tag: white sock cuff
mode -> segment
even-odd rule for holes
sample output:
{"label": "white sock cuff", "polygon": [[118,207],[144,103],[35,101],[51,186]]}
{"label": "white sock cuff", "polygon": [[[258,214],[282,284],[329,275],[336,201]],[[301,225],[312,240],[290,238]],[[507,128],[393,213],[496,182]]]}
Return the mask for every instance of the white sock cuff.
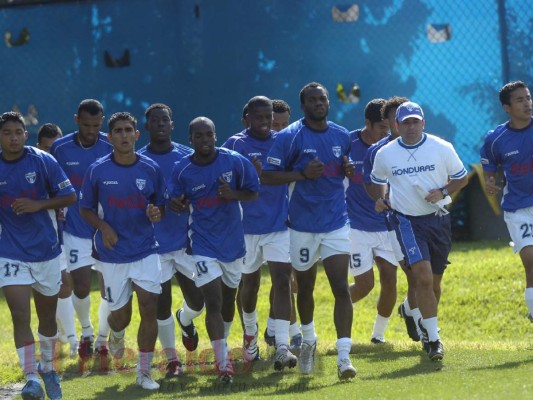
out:
{"label": "white sock cuff", "polygon": [[158,327],[161,327],[171,325],[174,323],[174,318],[172,314],[171,313],[170,317],[164,320],[157,319],[157,323]]}

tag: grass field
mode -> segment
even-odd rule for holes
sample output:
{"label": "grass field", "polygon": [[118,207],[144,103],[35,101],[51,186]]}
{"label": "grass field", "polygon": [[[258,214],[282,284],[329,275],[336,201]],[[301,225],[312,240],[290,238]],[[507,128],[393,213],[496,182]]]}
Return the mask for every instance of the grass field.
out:
{"label": "grass field", "polygon": [[[526,319],[527,311],[524,301],[524,273],[519,258],[507,244],[492,242],[456,243],[450,258],[452,262],[443,279],[443,292],[439,313],[439,324],[446,354],[443,363],[431,363],[420,349],[420,345],[409,340],[402,320],[394,312],[386,332],[387,345],[372,345],[369,341],[375,315],[375,307],[379,286],[364,300],[354,306],[352,360],[358,371],[357,377],[349,383],[339,383],[336,374],[335,333],[332,320],[333,300],[323,271],[319,272],[317,283],[315,319],[319,343],[315,374],[302,376],[297,368],[281,374],[273,371],[271,362],[256,363],[250,369],[238,363],[234,384],[228,387],[221,385],[208,367],[201,367],[196,363],[186,369],[186,374],[183,378],[161,382],[161,389],[154,394],[135,387],[135,339],[138,319],[134,319],[126,334],[131,356],[110,374],[100,374],[98,360],[81,367],[76,359],[72,360],[67,357],[68,346],[64,345],[56,367],[63,373],[63,391],[65,399],[136,399],[207,398],[224,395],[231,399],[258,397],[278,398],[335,399],[348,396],[359,399],[425,399],[492,399],[505,398],[524,399],[533,397],[533,325]],[[12,338],[12,326],[5,300],[0,296],[0,386],[21,381],[23,377],[18,364]],[[202,322],[197,322],[201,348],[194,354],[186,355],[178,336],[177,345],[182,360],[198,361],[208,357],[210,345]],[[264,331],[267,309],[268,277],[264,275],[259,301],[260,333]],[[237,355],[241,340],[241,325],[236,320],[228,342]],[[398,304],[402,299],[406,289],[405,276],[400,272],[398,276]],[[182,303],[177,286],[174,298],[174,310]],[[269,350],[260,339],[262,356],[268,360]],[[165,363],[160,356],[155,361],[163,370]],[[163,372],[154,371],[154,377],[163,378]],[[98,295],[96,289],[92,294],[96,304]],[[35,317],[31,325],[36,326]]]}

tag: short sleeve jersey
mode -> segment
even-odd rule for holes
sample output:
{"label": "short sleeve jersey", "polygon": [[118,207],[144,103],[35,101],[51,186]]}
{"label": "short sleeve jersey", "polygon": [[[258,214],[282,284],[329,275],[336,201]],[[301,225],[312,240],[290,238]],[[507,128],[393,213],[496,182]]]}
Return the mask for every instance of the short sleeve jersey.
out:
{"label": "short sleeve jersey", "polygon": [[97,230],[94,239],[94,246],[93,257],[103,262],[110,263],[128,263],[137,261],[157,252],[158,245],[155,236],[154,228],[147,216],[147,208],[149,203],[160,206],[165,204],[165,184],[163,175],[157,163],[147,157],[140,155],[135,163],[127,166],[116,163],[112,154],[108,154],[91,165],[86,173],[80,195],[80,208],[86,208],[98,213],[99,217],[109,224],[117,234],[118,240],[113,249],[109,249],[104,246],[101,231]]}
{"label": "short sleeve jersey", "polygon": [[56,215],[54,210],[43,210],[33,213],[24,213],[17,215],[12,208],[13,202],[19,198],[29,198],[35,200],[42,200],[58,196],[64,196],[75,192],[74,188],[64,172],[52,156],[36,148],[28,146],[24,148],[23,154],[18,160],[8,161],[0,156],[0,257],[27,262],[40,262],[49,260],[58,256],[61,252],[58,237],[56,221]]}
{"label": "short sleeve jersey", "polygon": [[289,126],[279,133],[267,157],[267,162],[263,168],[264,171],[302,171],[312,159],[318,158],[324,165],[323,175],[318,178],[311,180],[302,180],[295,182],[290,191],[289,208],[289,225],[293,230],[312,233],[324,233],[336,230],[347,224],[348,220],[345,198],[343,160],[343,156],[349,156],[350,148],[350,138],[349,133],[345,128],[328,121],[328,128],[323,131],[314,131],[307,126],[303,118],[289,125]]}
{"label": "short sleeve jersey", "polygon": [[[164,254],[185,248],[187,244],[187,234],[189,214],[186,212],[178,213],[167,210],[164,218],[159,222],[154,224],[156,238],[159,245],[158,254]],[[172,143],[172,147],[169,151],[162,153],[154,152],[149,145],[145,146],[137,152],[152,159],[159,165],[164,176],[167,187],[171,179],[174,164],[179,161],[184,157],[192,153],[192,149],[177,143]]]}
{"label": "short sleeve jersey", "polygon": [[485,171],[496,172],[498,167],[502,167],[505,177],[506,183],[503,192],[502,205],[502,209],[506,211],[515,211],[519,209],[533,206],[533,118],[531,123],[524,129],[517,130],[510,127],[508,122],[499,126],[493,131],[489,131],[486,136],[480,152],[482,166]]}
{"label": "short sleeve jersey", "polygon": [[190,203],[190,210],[191,214],[189,236],[192,255],[211,257],[223,262],[231,262],[245,255],[244,235],[242,223],[242,213],[240,202],[233,200],[227,200],[218,196],[218,189],[221,184],[220,178],[224,179],[234,190],[248,190],[252,192],[259,192],[259,180],[255,168],[247,159],[236,152],[223,148],[216,148],[217,154],[213,161],[208,164],[198,164],[194,162],[193,155],[185,157],[174,166],[169,191],[172,198],[184,195]]}
{"label": "short sleeve jersey", "polygon": [[97,140],[95,144],[89,147],[83,147],[79,141],[77,135],[78,132],[74,132],[56,140],[53,144],[51,149],[51,153],[56,159],[67,175],[75,189],[78,195],[78,201],[66,209],[64,231],[78,237],[87,239],[93,237],[94,233],[94,228],[89,225],[81,216],[79,212],[79,192],[81,188],[84,175],[90,165],[100,158],[108,154],[112,151],[112,146],[104,133],[100,132]]}
{"label": "short sleeve jersey", "polygon": [[427,202],[424,198],[430,190],[440,188],[446,185],[449,179],[460,179],[466,176],[467,172],[453,147],[450,143],[430,134],[423,133],[421,140],[416,145],[406,145],[400,139],[395,140],[384,146],[377,152],[371,176],[372,182],[380,185],[390,184],[390,197],[391,207],[403,214],[413,216],[427,215],[436,212],[439,206]]}
{"label": "short sleeve jersey", "polygon": [[[243,228],[245,234],[266,234],[287,229],[288,206],[288,185],[260,185],[258,200],[250,202],[242,202],[241,205],[243,209]],[[273,144],[277,135],[277,131],[271,131],[269,136],[264,139],[254,137],[247,129],[229,138],[223,145],[223,147],[233,150],[244,156],[251,161],[256,157],[264,166],[269,151]]]}

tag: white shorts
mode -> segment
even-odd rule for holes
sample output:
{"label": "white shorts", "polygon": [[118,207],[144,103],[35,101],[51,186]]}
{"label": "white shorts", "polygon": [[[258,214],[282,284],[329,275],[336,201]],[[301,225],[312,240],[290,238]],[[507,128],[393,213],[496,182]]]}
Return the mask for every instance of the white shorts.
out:
{"label": "white shorts", "polygon": [[63,271],[67,270],[67,261],[65,251],[62,245],[61,248],[62,251],[59,257],[60,257],[60,267],[61,271]]}
{"label": "white shorts", "polygon": [[185,249],[181,249],[175,251],[159,255],[160,259],[162,276],[162,283],[169,281],[177,271],[193,281],[196,273],[195,261],[192,257],[186,253]]}
{"label": "white shorts", "polygon": [[286,263],[290,263],[290,239],[288,230],[259,235],[245,235],[246,256],[243,259],[242,273],[249,274],[256,272],[260,268],[263,263],[268,261]]}
{"label": "white shorts", "polygon": [[86,239],[77,237],[66,232],[63,232],[63,247],[66,256],[68,269],[69,272],[82,267],[94,265],[96,260],[92,257],[92,239]]}
{"label": "white shorts", "polygon": [[222,262],[210,257],[200,256],[194,256],[196,270],[195,281],[196,286],[200,287],[220,277],[221,277],[225,285],[231,288],[238,288],[241,279],[243,259],[239,258],[232,262]]}
{"label": "white shorts", "polygon": [[392,264],[398,265],[405,258],[403,254],[395,231],[391,230],[392,231],[387,231],[394,255],[397,262],[396,262]]}
{"label": "white shorts", "polygon": [[4,258],[0,258],[0,287],[18,285],[26,285],[31,286],[40,293],[45,296],[54,296],[58,294],[61,284],[61,271],[58,257],[51,260],[40,262],[25,262]]}
{"label": "white shorts", "polygon": [[513,212],[504,211],[504,219],[506,223],[512,240],[514,244],[513,250],[516,253],[520,252],[524,247],[533,245],[533,206],[531,207],[523,208]]}
{"label": "white shorts", "polygon": [[152,254],[140,260],[129,263],[108,263],[96,261],[97,270],[101,272],[104,280],[107,300],[111,311],[115,311],[123,307],[128,303],[133,293],[133,283],[149,292],[159,294],[161,293],[161,266],[158,254]]}
{"label": "white shorts", "polygon": [[349,271],[352,276],[358,276],[372,269],[374,257],[380,257],[394,265],[398,265],[391,241],[391,237],[387,231],[375,232],[370,232],[354,229],[350,229],[351,250],[350,265]]}
{"label": "white shorts", "polygon": [[291,262],[295,270],[300,271],[307,271],[320,258],[323,260],[331,256],[339,254],[350,254],[350,241],[349,234],[350,228],[348,224],[336,230],[325,233],[316,233],[302,232],[289,229],[290,235],[290,250]]}

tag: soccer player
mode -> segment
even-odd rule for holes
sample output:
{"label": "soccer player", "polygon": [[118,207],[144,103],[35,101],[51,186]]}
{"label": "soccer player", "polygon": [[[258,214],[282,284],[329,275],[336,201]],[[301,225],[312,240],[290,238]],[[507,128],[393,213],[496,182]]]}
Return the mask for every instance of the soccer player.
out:
{"label": "soccer player", "polygon": [[290,106],[284,100],[276,99],[272,100],[273,112],[273,120],[271,129],[278,132],[287,127],[289,124],[291,112]]}
{"label": "soccer player", "polygon": [[[240,292],[243,314],[244,329],[243,342],[243,359],[248,362],[259,359],[257,311],[257,299],[261,278],[261,267],[264,262],[268,264],[273,289],[276,341],[276,353],[274,365],[275,370],[282,370],[286,367],[293,368],[298,361],[289,349],[290,308],[286,306],[291,303],[290,292],[290,279],[292,270],[289,253],[289,235],[286,224],[288,209],[288,185],[272,186],[260,185],[258,201],[242,203],[246,253],[242,268],[242,278],[243,286]],[[262,164],[266,161],[267,155],[275,140],[277,133],[271,130],[273,115],[272,101],[265,96],[256,96],[249,100],[247,107],[247,120],[249,128],[231,137],[222,146],[236,151],[251,161],[260,176]]]}
{"label": "soccer player", "polygon": [[385,343],[384,334],[396,300],[396,276],[398,263],[390,239],[384,217],[376,212],[374,208],[374,202],[368,195],[364,187],[363,174],[363,162],[369,147],[388,134],[389,126],[388,120],[382,118],[381,109],[385,103],[385,99],[374,99],[365,106],[365,126],[350,133],[351,139],[351,145],[350,156],[355,165],[355,174],[349,179],[346,194],[346,200],[350,221],[351,255],[349,272],[354,278],[354,282],[350,287],[351,301],[355,303],[368,295],[374,286],[373,262],[375,262],[379,272],[381,286],[381,290],[378,300],[376,318],[371,338],[371,342],[376,344]]}
{"label": "soccer player", "polygon": [[[72,302],[72,282],[69,274],[67,270],[67,264],[65,255],[62,251],[60,258],[61,272],[61,287],[58,295],[58,299],[56,315],[59,333],[59,340],[63,343],[69,342],[70,346],[70,356],[74,357],[77,351],[78,344],[76,333],[74,315],[75,311]],[[45,123],[38,130],[36,147],[48,153],[49,153],[53,143],[63,136],[61,129],[56,124],[50,123]],[[56,212],[58,227],[58,231],[60,243],[62,243],[62,232],[65,219],[64,210],[59,208]]]}
{"label": "soccer player", "polygon": [[[22,115],[15,112],[6,112],[0,116],[0,217],[1,223],[0,246],[0,263],[2,270],[0,281],[12,318],[14,330],[14,340],[19,361],[27,381],[22,390],[22,399],[44,399],[44,394],[38,375],[42,377],[48,397],[52,399],[60,399],[62,395],[60,379],[53,366],[57,336],[56,309],[61,280],[59,256],[61,252],[55,220],[54,210],[73,204],[76,200],[75,190],[54,158],[41,150],[25,145],[28,135]],[[36,365],[34,337],[30,325],[31,316],[30,301],[32,293],[39,322],[38,331],[41,355],[39,365]]]}
{"label": "soccer player", "polygon": [[525,299],[528,310],[528,318],[533,323],[533,166],[532,162],[533,150],[532,98],[528,86],[523,81],[514,81],[506,84],[500,89],[499,98],[504,110],[509,115],[509,120],[492,131],[488,132],[481,150],[481,159],[487,193],[492,196],[496,195],[501,189],[497,181],[498,168],[502,168],[505,179],[501,207],[504,211],[504,218],[514,245],[514,252],[519,253],[524,267],[526,280]]}
{"label": "soccer player", "polygon": [[194,150],[192,155],[185,157],[174,166],[169,191],[173,210],[184,211],[191,209],[189,238],[196,269],[195,282],[203,294],[206,308],[206,327],[214,352],[216,367],[222,383],[232,383],[233,367],[228,357],[226,341],[235,311],[235,294],[241,278],[241,267],[245,253],[245,247],[240,202],[255,200],[259,189],[259,180],[255,168],[246,158],[235,152],[222,148],[215,147],[216,137],[214,122],[205,117],[196,117],[189,125],[190,141]]}
{"label": "soccer player", "polygon": [[[157,322],[158,326],[158,336],[168,361],[167,368],[167,378],[179,376],[182,372],[175,346],[175,322],[171,311],[172,301],[171,280],[174,275],[179,284],[184,297],[183,307],[177,312],[176,317],[182,328],[182,341],[187,350],[194,351],[198,344],[198,334],[192,320],[201,314],[203,309],[203,296],[193,281],[195,270],[194,261],[190,255],[186,254],[188,222],[189,212],[178,213],[168,212],[162,221],[154,226],[156,238],[159,245],[158,252],[160,256],[162,275],[162,291],[158,300]],[[138,153],[146,156],[157,162],[163,172],[167,186],[170,181],[173,165],[192,152],[192,148],[173,142],[171,138],[174,127],[171,107],[161,103],[149,105],[145,112],[146,121],[145,126],[150,136],[149,144],[140,149]]]}
{"label": "soccer player", "polygon": [[314,306],[313,294],[317,272],[317,260],[321,258],[335,299],[334,320],[337,332],[338,372],[340,380],[352,378],[357,374],[349,358],[351,346],[351,328],[353,313],[347,278],[350,248],[349,231],[343,180],[353,175],[354,166],[348,159],[350,148],[350,139],[348,130],[327,120],[329,109],[329,95],[327,89],[319,83],[313,82],[304,86],[300,92],[300,104],[305,117],[290,125],[279,134],[271,149],[262,173],[262,182],[266,184],[285,184],[294,182],[289,204],[290,254],[298,284],[297,304],[300,317],[303,342],[298,362],[302,373],[308,374],[313,371],[317,339],[313,322]]}
{"label": "soccer player", "polygon": [[[400,137],[381,148],[376,155],[371,176],[373,188],[372,194],[375,201],[375,208],[379,213],[390,209],[388,216],[389,224],[394,228],[404,256],[406,266],[411,269],[416,282],[415,291],[417,302],[423,318],[417,322],[424,335],[424,346],[431,360],[442,360],[444,353],[438,330],[438,301],[440,290],[436,293],[435,287],[440,287],[441,280],[448,263],[448,256],[451,249],[451,218],[444,206],[452,201],[448,194],[461,190],[468,182],[467,172],[451,144],[433,135],[423,132],[425,122],[423,111],[417,103],[405,102],[397,109],[396,118]],[[389,200],[384,198],[389,184]]]}
{"label": "soccer player", "polygon": [[[86,359],[94,354],[94,330],[90,318],[90,312],[91,268],[94,262],[92,255],[92,239],[94,235],[94,228],[88,224],[80,215],[78,203],[69,207],[66,212],[66,220],[63,233],[63,244],[67,259],[68,267],[73,285],[72,301],[82,329],[78,352],[81,359]],[[85,99],[79,105],[74,120],[78,126],[78,130],[55,141],[52,146],[51,153],[57,160],[67,174],[78,194],[86,171],[93,162],[111,152],[112,148],[105,135],[100,129],[104,119],[103,108],[99,101],[92,99]],[[97,352],[102,356],[107,356],[107,349],[106,345],[109,328],[106,321],[109,314],[108,304],[105,298],[105,293],[101,290],[101,297],[99,311],[99,331],[96,346]]]}
{"label": "soccer player", "polygon": [[94,244],[97,260],[96,267],[103,275],[110,312],[108,322],[111,329],[109,339],[109,350],[115,358],[121,358],[124,350],[124,332],[131,319],[133,290],[136,292],[141,322],[139,326],[137,340],[139,348],[137,368],[137,384],[146,390],[157,390],[160,385],[151,378],[150,372],[158,330],[157,323],[157,302],[161,289],[161,269],[153,224],[160,221],[165,212],[165,186],[164,177],[158,165],[152,160],[135,152],[135,143],[139,136],[135,117],[124,111],[112,115],[108,123],[109,130],[108,137],[114,151],[93,163],[86,172],[80,194],[80,215],[96,230]]}

